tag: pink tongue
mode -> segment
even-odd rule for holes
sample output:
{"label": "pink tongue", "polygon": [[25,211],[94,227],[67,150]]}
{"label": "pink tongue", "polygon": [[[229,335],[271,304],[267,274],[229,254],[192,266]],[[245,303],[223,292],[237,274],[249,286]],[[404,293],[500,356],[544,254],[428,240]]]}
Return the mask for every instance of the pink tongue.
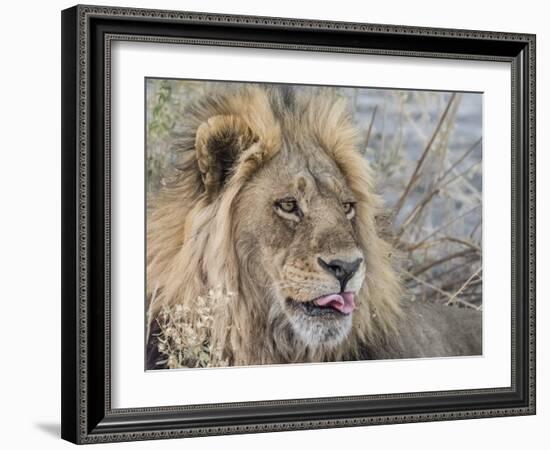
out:
{"label": "pink tongue", "polygon": [[345,314],[349,314],[355,309],[354,294],[353,292],[346,292],[339,294],[332,294],[316,299],[315,303],[320,306],[325,306],[330,307],[339,311]]}

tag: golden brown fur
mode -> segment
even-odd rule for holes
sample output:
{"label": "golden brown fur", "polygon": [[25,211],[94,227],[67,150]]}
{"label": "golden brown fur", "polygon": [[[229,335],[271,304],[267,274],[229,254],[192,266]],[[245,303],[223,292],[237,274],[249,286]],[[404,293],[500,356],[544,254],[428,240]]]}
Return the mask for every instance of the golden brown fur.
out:
{"label": "golden brown fur", "polygon": [[[230,301],[215,305],[212,342],[233,365],[356,359],[365,348],[380,346],[391,340],[400,317],[400,284],[391,262],[392,249],[378,234],[375,219],[381,208],[381,201],[375,193],[368,165],[357,150],[356,131],[347,109],[347,101],[330,90],[305,88],[297,91],[249,86],[233,90],[226,89],[206,96],[185,115],[186,130],[177,143],[179,172],[171,182],[149,201],[147,225],[147,293],[149,301],[149,320],[153,321],[163,305],[183,304],[193,310],[196,299],[210,289],[219,287],[235,294]],[[350,319],[339,328],[295,315],[293,307],[335,290],[334,284],[315,262],[319,255],[324,258],[360,256],[364,261],[357,275],[349,282],[356,291],[357,308]],[[303,209],[294,215],[273,209],[274,194],[291,191]],[[348,220],[341,210],[341,203],[349,198],[354,204],[354,217]]]}

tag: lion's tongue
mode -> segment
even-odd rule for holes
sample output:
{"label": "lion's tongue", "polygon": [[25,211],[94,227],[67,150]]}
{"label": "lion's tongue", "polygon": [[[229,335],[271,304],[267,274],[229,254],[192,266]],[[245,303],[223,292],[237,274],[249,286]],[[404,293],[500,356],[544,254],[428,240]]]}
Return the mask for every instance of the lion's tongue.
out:
{"label": "lion's tongue", "polygon": [[325,306],[330,307],[339,311],[345,314],[351,313],[355,308],[354,293],[350,292],[346,292],[339,294],[332,294],[316,299],[315,303],[320,306]]}

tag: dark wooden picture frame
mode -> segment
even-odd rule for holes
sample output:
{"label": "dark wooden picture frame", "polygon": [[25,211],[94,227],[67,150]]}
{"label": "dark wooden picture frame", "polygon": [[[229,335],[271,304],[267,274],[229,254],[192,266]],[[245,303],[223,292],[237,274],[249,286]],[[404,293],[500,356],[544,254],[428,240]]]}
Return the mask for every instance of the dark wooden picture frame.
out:
{"label": "dark wooden picture frame", "polygon": [[[90,6],[76,6],[62,12],[62,438],[77,443],[89,443],[352,426],[535,414],[535,35],[522,34],[242,16]],[[111,404],[110,303],[110,55],[111,43],[116,40],[264,48],[439,58],[506,62],[511,65],[512,207],[512,295],[511,386],[484,389],[324,398],[128,409],[112,409]]]}

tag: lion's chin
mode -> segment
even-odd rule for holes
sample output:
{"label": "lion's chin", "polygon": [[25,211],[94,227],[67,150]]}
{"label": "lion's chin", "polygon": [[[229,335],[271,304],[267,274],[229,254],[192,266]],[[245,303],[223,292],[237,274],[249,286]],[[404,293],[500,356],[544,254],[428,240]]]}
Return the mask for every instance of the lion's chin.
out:
{"label": "lion's chin", "polygon": [[318,302],[317,299],[307,302],[302,302],[287,298],[285,303],[287,316],[294,332],[299,339],[305,344],[311,347],[335,347],[344,341],[351,331],[352,325],[352,312],[355,305],[352,308],[349,303],[341,305],[327,304],[330,302]]}

